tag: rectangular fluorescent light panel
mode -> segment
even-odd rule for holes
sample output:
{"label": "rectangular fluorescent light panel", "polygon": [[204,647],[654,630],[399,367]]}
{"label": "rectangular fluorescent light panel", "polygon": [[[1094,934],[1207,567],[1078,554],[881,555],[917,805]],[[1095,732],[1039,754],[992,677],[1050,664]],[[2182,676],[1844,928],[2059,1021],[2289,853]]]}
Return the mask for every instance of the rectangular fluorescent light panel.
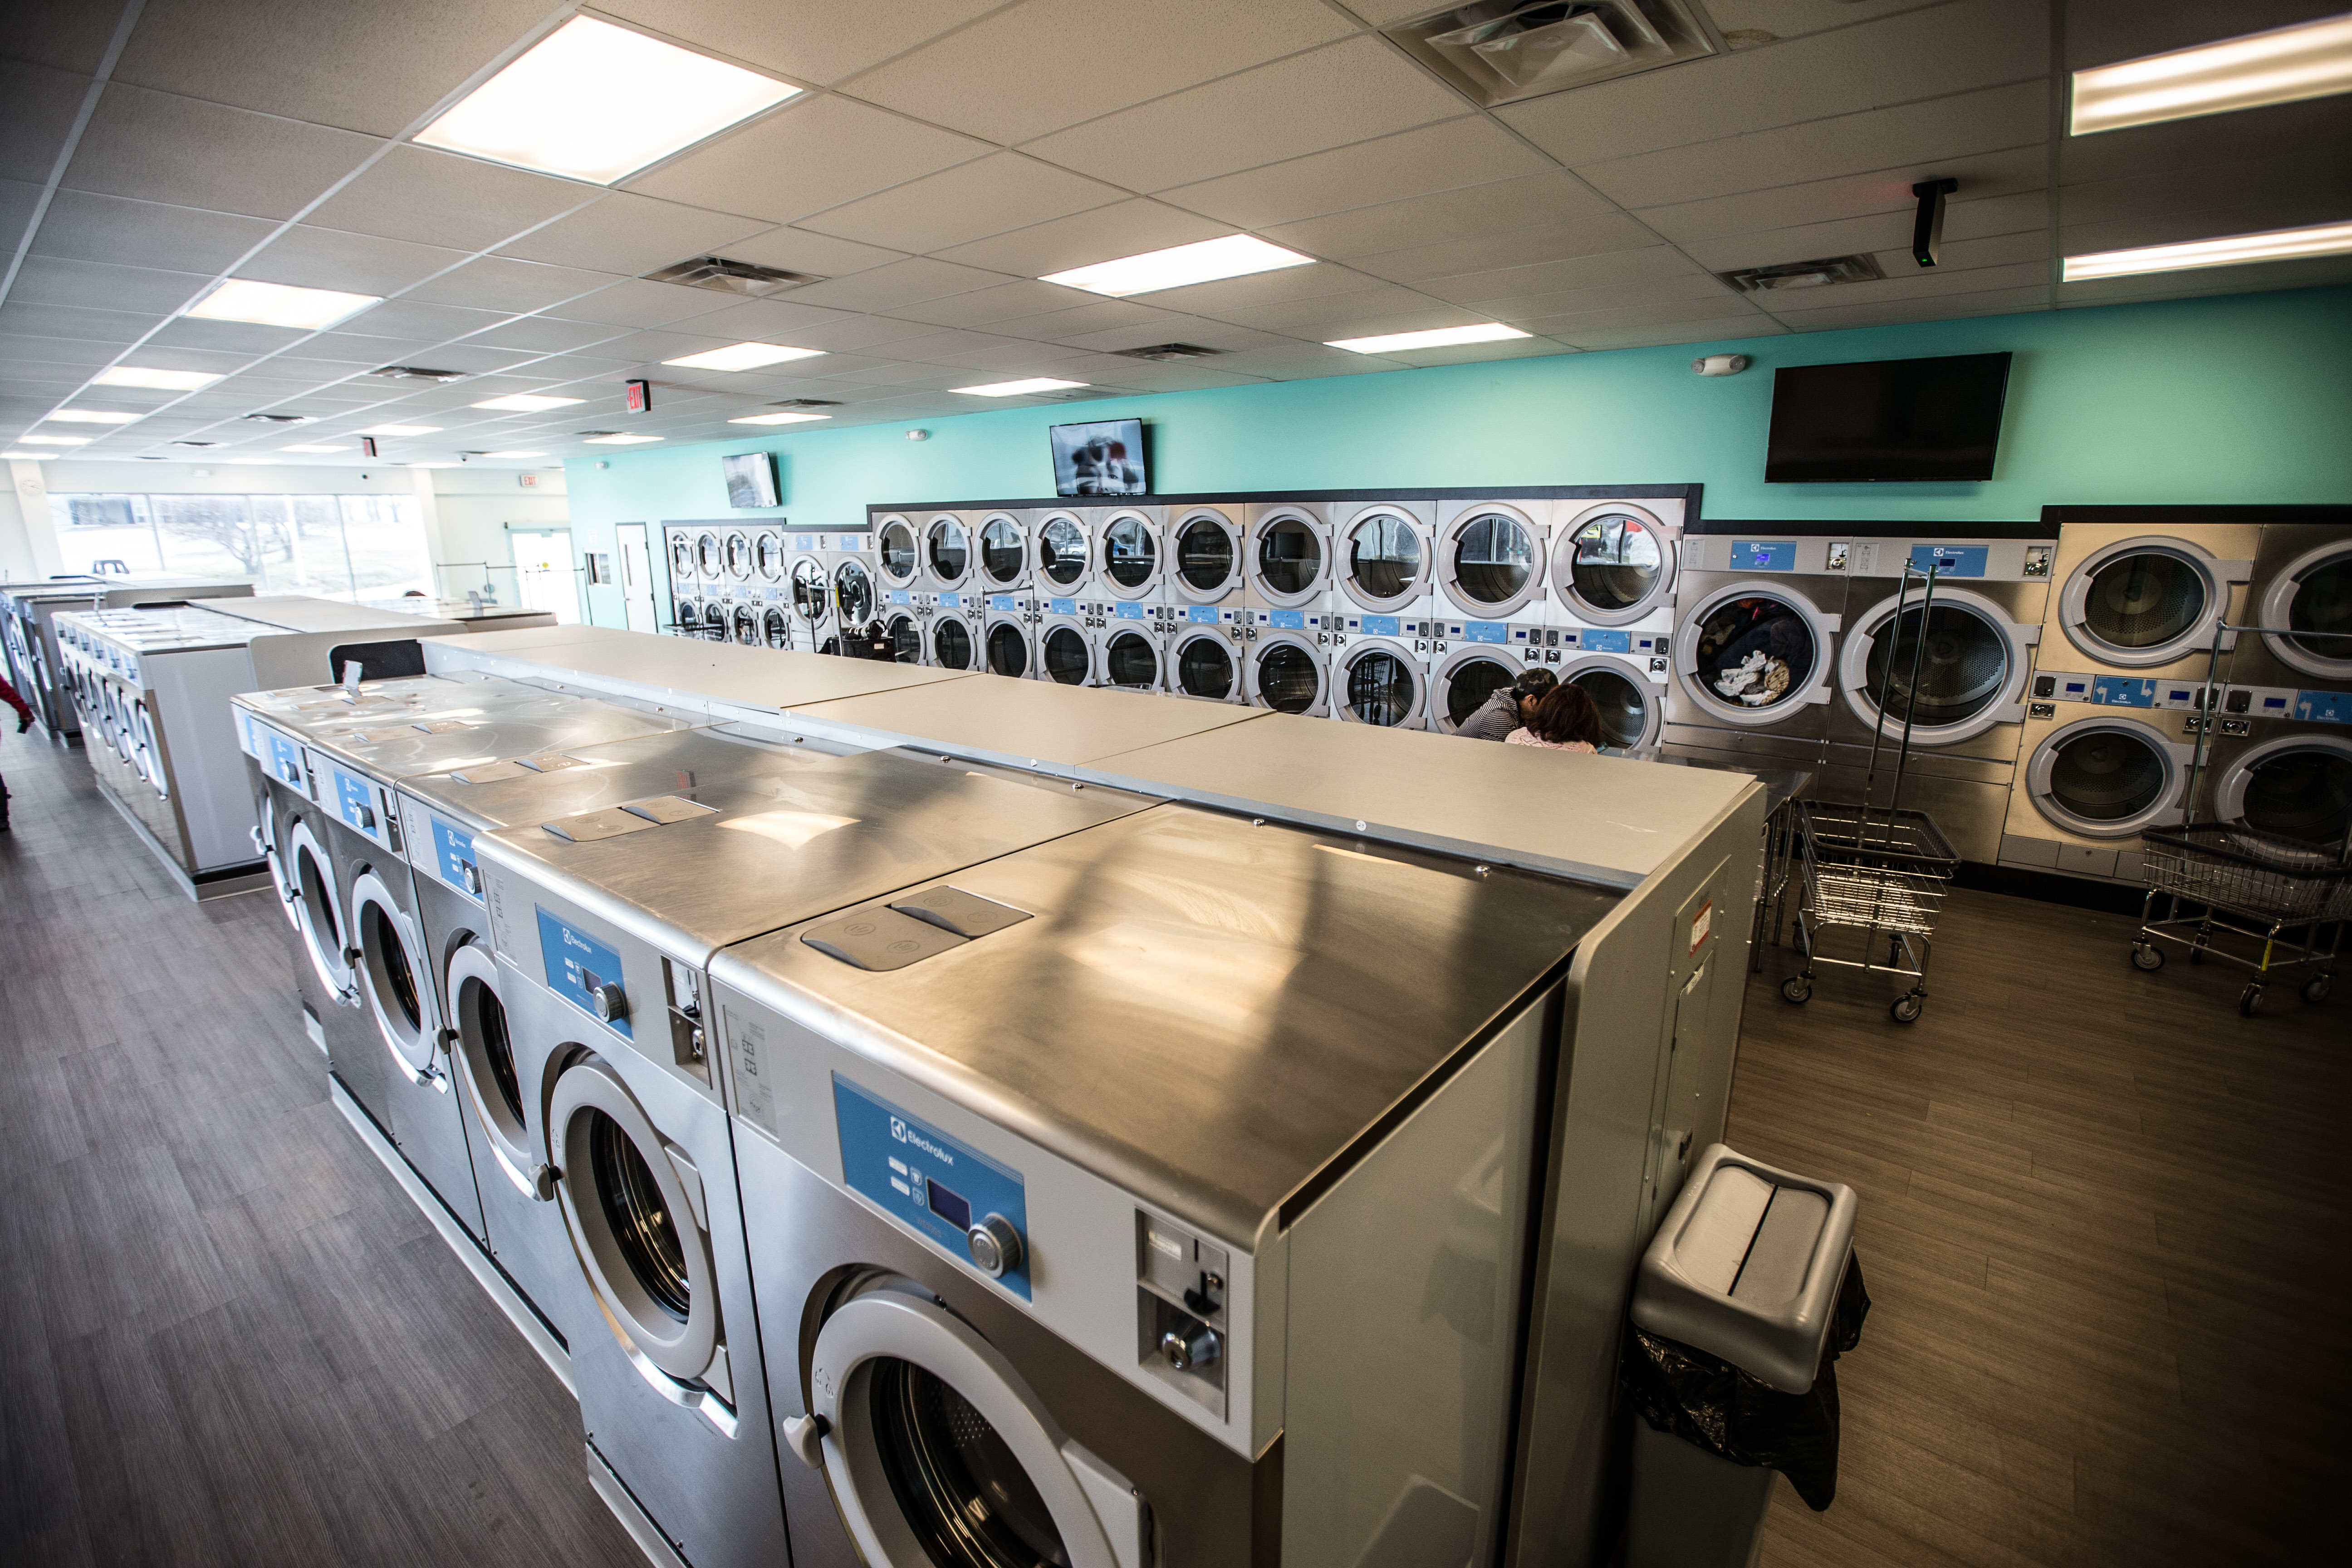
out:
{"label": "rectangular fluorescent light panel", "polygon": [[580,15],[566,22],[416,135],[416,142],[509,165],[607,185],[799,94],[801,89],[596,18]]}
{"label": "rectangular fluorescent light panel", "polygon": [[1328,342],[1325,345],[1363,354],[1378,354],[1528,338],[1529,333],[1496,322]]}
{"label": "rectangular fluorescent light panel", "polygon": [[656,442],[665,438],[654,436],[619,434],[588,438],[585,444],[619,445]]}
{"label": "rectangular fluorescent light panel", "polygon": [[2336,16],[2073,73],[2070,132],[2078,135],[2352,92],[2352,15]]}
{"label": "rectangular fluorescent light panel", "polygon": [[1247,235],[1235,235],[1086,266],[1043,277],[1040,280],[1116,298],[1120,298],[1313,263],[1314,259]]}
{"label": "rectangular fluorescent light panel", "polygon": [[76,446],[89,444],[93,438],[83,437],[71,437],[33,434],[21,436],[17,438],[27,445]]}
{"label": "rectangular fluorescent light panel", "polygon": [[131,423],[141,416],[133,413],[76,409],[67,409],[50,413],[44,417],[47,422],[79,423],[107,425],[120,425]]}
{"label": "rectangular fluorescent light panel", "polygon": [[480,409],[523,412],[535,412],[577,404],[584,400],[579,398],[540,395],[518,395],[502,396],[472,404],[472,407]]}
{"label": "rectangular fluorescent light panel", "polygon": [[2347,222],[2068,257],[2063,260],[2063,282],[2352,253],[2352,222]]}
{"label": "rectangular fluorescent light panel", "polygon": [[666,365],[728,372],[740,372],[807,357],[820,357],[826,352],[749,342],[661,363]]}
{"label": "rectangular fluorescent light panel", "polygon": [[131,366],[118,366],[102,371],[91,379],[94,384],[178,391],[197,390],[223,378],[216,374],[154,369]]}
{"label": "rectangular fluorescent light panel", "polygon": [[1086,383],[1046,377],[1036,377],[1000,383],[950,389],[954,393],[979,396],[1003,397],[1087,386]]}
{"label": "rectangular fluorescent light panel", "polygon": [[411,437],[439,433],[442,427],[404,425],[383,425],[355,432],[359,435],[385,437]]}
{"label": "rectangular fluorescent light panel", "polygon": [[784,412],[731,418],[728,423],[754,426],[775,426],[827,419],[831,416],[804,413]]}
{"label": "rectangular fluorescent light panel", "polygon": [[191,317],[310,330],[327,328],[381,300],[382,297],[230,279],[184,312]]}
{"label": "rectangular fluorescent light panel", "polygon": [[53,460],[58,455],[53,453],[16,450],[11,450],[0,454],[0,460],[36,461]]}

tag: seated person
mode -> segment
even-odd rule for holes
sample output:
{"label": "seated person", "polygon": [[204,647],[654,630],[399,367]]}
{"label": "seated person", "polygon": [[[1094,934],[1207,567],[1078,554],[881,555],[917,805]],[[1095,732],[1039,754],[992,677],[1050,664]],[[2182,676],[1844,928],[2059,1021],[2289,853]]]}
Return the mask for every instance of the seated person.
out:
{"label": "seated person", "polygon": [[1572,683],[1558,684],[1535,705],[1525,727],[1514,730],[1506,738],[1506,743],[1591,753],[1602,750],[1603,732],[1600,710],[1588,693]]}
{"label": "seated person", "polygon": [[1526,725],[1536,703],[1557,685],[1557,677],[1551,672],[1537,666],[1524,669],[1511,685],[1496,691],[1456,728],[1458,736],[1501,742],[1514,730]]}

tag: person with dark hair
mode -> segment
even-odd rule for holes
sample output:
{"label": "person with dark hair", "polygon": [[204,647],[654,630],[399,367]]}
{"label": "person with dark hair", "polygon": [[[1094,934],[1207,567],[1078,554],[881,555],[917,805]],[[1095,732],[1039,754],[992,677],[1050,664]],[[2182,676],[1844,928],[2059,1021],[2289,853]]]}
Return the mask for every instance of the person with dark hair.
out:
{"label": "person with dark hair", "polygon": [[1537,703],[1525,727],[1515,730],[1506,737],[1506,743],[1591,753],[1601,750],[1603,732],[1600,710],[1588,693],[1571,682],[1557,685]]}
{"label": "person with dark hair", "polygon": [[1505,740],[1511,731],[1527,724],[1537,703],[1558,684],[1553,672],[1537,666],[1524,669],[1511,685],[1496,690],[1456,728],[1458,736],[1497,742]]}

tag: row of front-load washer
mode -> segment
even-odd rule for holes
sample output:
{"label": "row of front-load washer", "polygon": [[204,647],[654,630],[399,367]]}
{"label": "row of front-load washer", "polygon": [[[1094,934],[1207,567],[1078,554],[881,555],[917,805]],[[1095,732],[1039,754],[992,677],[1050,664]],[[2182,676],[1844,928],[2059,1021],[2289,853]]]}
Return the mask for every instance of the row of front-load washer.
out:
{"label": "row of front-load washer", "polygon": [[[487,676],[437,676],[240,696],[236,716],[302,996],[354,1121],[373,1130],[579,1398],[591,1479],[656,1563],[832,1568],[1153,1568],[1490,1560],[1503,1531],[1535,1231],[1565,958],[1630,895],[1175,805],[901,752],[819,747]],[[1599,1449],[1563,1465],[1550,1507],[1580,1521],[1599,1486]],[[1553,1344],[1569,1364],[1605,1363],[1614,1312]],[[1675,971],[1667,988],[1688,1003],[1702,975]],[[1751,842],[1753,812],[1718,831]]]}

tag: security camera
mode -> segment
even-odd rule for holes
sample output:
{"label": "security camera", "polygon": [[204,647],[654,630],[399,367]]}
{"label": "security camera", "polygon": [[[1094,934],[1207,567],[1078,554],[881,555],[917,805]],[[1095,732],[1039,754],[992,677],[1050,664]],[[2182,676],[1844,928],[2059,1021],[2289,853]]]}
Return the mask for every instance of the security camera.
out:
{"label": "security camera", "polygon": [[1734,375],[1745,370],[1750,363],[1747,355],[1737,354],[1716,354],[1695,359],[1691,364],[1692,372],[1702,376],[1726,376]]}

